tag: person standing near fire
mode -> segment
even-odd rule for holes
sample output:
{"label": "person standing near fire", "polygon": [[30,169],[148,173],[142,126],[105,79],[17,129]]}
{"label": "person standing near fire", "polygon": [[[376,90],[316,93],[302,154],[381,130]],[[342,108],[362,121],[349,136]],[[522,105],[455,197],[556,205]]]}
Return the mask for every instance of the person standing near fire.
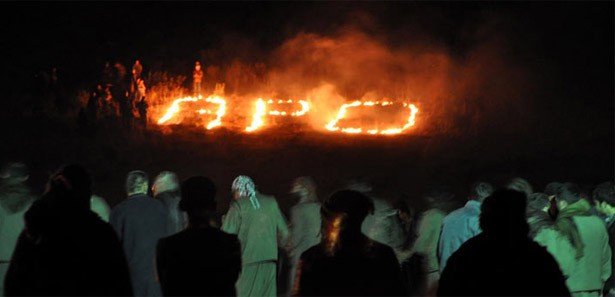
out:
{"label": "person standing near fire", "polygon": [[147,109],[148,105],[146,99],[146,87],[143,79],[138,78],[137,87],[138,91],[137,92],[137,98],[135,104],[135,108],[137,109],[139,116],[139,123],[143,129],[146,129],[147,121]]}
{"label": "person standing near fire", "polygon": [[136,60],[132,68],[133,80],[136,82],[139,78],[140,80],[141,76],[143,69],[142,65],[141,65],[139,60]]}
{"label": "person standing near fire", "polygon": [[197,95],[201,95],[202,80],[204,75],[204,74],[199,61],[198,60],[195,64],[195,68],[193,72],[193,92]]}

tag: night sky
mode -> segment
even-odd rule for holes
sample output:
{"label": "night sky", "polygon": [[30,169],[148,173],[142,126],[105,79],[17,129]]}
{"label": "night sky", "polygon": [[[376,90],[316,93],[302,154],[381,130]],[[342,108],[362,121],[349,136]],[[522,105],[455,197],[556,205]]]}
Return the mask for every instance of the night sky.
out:
{"label": "night sky", "polygon": [[219,59],[228,61],[234,58],[257,61],[266,59],[269,52],[299,32],[313,32],[326,35],[347,24],[354,24],[371,36],[376,36],[392,46],[402,43],[430,43],[444,46],[455,57],[463,59],[465,53],[481,41],[472,33],[485,28],[498,31],[513,57],[533,71],[539,71],[545,80],[558,81],[560,88],[571,88],[563,93],[586,97],[585,101],[599,101],[605,103],[613,99],[613,2],[507,2],[328,2],[243,2],[153,3],[144,2],[122,3],[4,3],[1,15],[5,72],[22,78],[56,65],[67,79],[77,84],[88,83],[95,78],[105,60],[117,60],[127,65],[139,57],[147,67],[178,73],[188,72],[194,60],[201,57],[200,52],[223,47],[226,54]]}

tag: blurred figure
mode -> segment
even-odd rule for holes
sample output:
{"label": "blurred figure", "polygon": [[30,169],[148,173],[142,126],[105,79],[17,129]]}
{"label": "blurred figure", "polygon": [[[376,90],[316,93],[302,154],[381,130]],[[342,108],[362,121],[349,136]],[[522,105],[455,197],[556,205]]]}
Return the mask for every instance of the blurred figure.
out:
{"label": "blurred figure", "polygon": [[297,195],[299,199],[298,203],[290,209],[291,223],[291,239],[290,244],[291,268],[289,282],[289,288],[293,289],[297,265],[301,254],[311,247],[317,244],[321,241],[321,217],[320,212],[321,204],[318,200],[316,189],[316,185],[312,178],[308,177],[298,177],[293,183],[291,193]]}
{"label": "blurred figure", "polygon": [[559,211],[557,204],[557,199],[555,199],[555,198],[560,191],[563,186],[563,184],[559,182],[552,182],[546,185],[544,193],[549,196],[550,204],[548,212],[551,218],[554,220],[556,219]]}
{"label": "blurred figure", "polygon": [[110,207],[106,201],[101,197],[96,195],[92,195],[90,201],[90,208],[94,213],[98,214],[101,219],[106,222],[109,222],[110,211],[111,211]]}
{"label": "blurred figure", "polygon": [[138,78],[136,82],[137,86],[137,89],[135,101],[138,101],[146,97],[146,91],[147,89],[143,79],[139,78]]}
{"label": "blurred figure", "polygon": [[9,163],[4,167],[0,173],[0,296],[4,295],[4,279],[9,266],[9,263],[19,236],[24,228],[24,215],[27,210],[35,199],[26,183],[29,177],[28,167],[22,163]]}
{"label": "blurred figure", "polygon": [[438,292],[438,296],[571,296],[566,287],[564,278],[555,260],[544,248],[528,238],[529,227],[526,221],[526,194],[521,192],[506,189],[495,191],[492,195],[485,199],[481,206],[480,223],[482,233],[468,240],[450,257],[441,277]]}
{"label": "blurred figure", "polygon": [[156,178],[153,185],[152,190],[154,198],[162,202],[166,209],[169,217],[169,226],[171,234],[179,232],[185,228],[187,224],[187,220],[186,213],[179,209],[180,197],[179,179],[175,173],[167,171],[162,171]]}
{"label": "blurred figure", "polygon": [[238,176],[233,182],[232,187],[233,199],[229,210],[226,215],[221,229],[228,233],[238,235],[242,248],[242,271],[237,284],[237,295],[242,296],[276,296],[276,262],[278,258],[278,238],[283,247],[288,237],[288,228],[285,220],[274,197],[264,195],[258,192],[252,180],[246,176]]}
{"label": "blurred figure", "polygon": [[156,260],[161,287],[164,296],[236,296],[235,284],[241,270],[241,253],[240,244],[236,235],[227,234],[211,226],[210,221],[211,215],[215,213],[216,207],[215,196],[217,192],[212,181],[205,177],[197,176],[188,179],[182,183],[182,195],[179,207],[188,214],[189,224],[187,228],[177,234],[161,239],[158,244]]}
{"label": "blurred figure", "polygon": [[393,206],[397,213],[397,218],[401,225],[403,232],[404,242],[400,250],[406,250],[412,247],[416,238],[416,231],[418,218],[419,214],[413,208],[409,206],[407,202],[407,198],[402,198],[395,202]]}
{"label": "blurred figure", "polygon": [[199,61],[198,60],[195,64],[195,68],[193,72],[193,91],[195,95],[201,95],[202,80],[204,74]]}
{"label": "blurred figure", "polygon": [[524,193],[527,197],[528,196],[533,193],[533,189],[529,182],[523,178],[517,177],[509,181],[508,186],[507,184],[506,188]]}
{"label": "blurred figure", "polygon": [[135,103],[135,106],[138,112],[139,116],[139,123],[141,127],[144,131],[147,127],[147,112],[148,104],[145,97],[143,97]]}
{"label": "blurred figure", "polygon": [[362,231],[366,236],[380,243],[385,244],[394,249],[401,248],[404,242],[404,237],[403,230],[400,223],[397,219],[397,212],[387,200],[371,196],[373,188],[371,182],[361,177],[350,181],[346,189],[357,191],[369,197],[374,205],[374,212],[367,215],[367,216],[363,222]]}
{"label": "blurred figure", "polygon": [[99,109],[101,105],[100,99],[102,98],[101,95],[103,93],[102,86],[98,84],[96,90],[92,92],[88,100],[86,108],[87,110],[87,116],[90,121],[95,122],[98,120],[99,116]]}
{"label": "blurred figure", "polygon": [[[435,295],[436,290],[439,277],[439,266],[437,254],[441,231],[443,222],[452,201],[454,197],[453,193],[443,186],[439,186],[427,192],[425,199],[429,208],[420,215],[417,230],[417,237],[411,249],[406,253],[402,254],[400,261],[404,270],[419,270],[412,272],[406,271],[405,275],[411,275],[417,278],[409,280],[411,296],[418,296]],[[419,258],[405,263],[411,257]],[[404,265],[404,264],[414,263],[411,265]],[[422,265],[415,265],[419,263]]]}
{"label": "blurred figure", "polygon": [[469,239],[479,234],[481,231],[479,223],[480,210],[481,204],[485,198],[492,194],[494,189],[492,185],[483,181],[479,181],[474,183],[471,189],[468,201],[465,206],[452,212],[446,216],[443,222],[440,240],[438,249],[438,253],[440,258],[439,268],[440,274],[445,269],[448,259],[461,245]]}
{"label": "blurred figure", "polygon": [[120,243],[112,228],[89,209],[91,193],[91,184],[89,175],[81,166],[69,165],[62,168],[49,179],[45,193],[41,199],[33,203],[25,215],[26,228],[19,238],[5,282],[5,292],[7,296],[125,296],[132,295],[128,266]]}
{"label": "blurred figure", "polygon": [[527,220],[530,228],[529,237],[533,239],[540,245],[545,247],[550,254],[554,257],[560,268],[565,278],[569,277],[575,268],[576,260],[575,256],[576,252],[569,240],[559,232],[555,226],[555,222],[548,213],[550,205],[549,196],[543,193],[533,193],[527,197]]}
{"label": "blurred figure", "polygon": [[606,225],[609,236],[609,244],[611,248],[611,276],[606,283],[603,292],[603,296],[615,297],[615,223],[615,184],[612,182],[604,182],[597,186],[593,192],[593,197],[595,206],[594,208],[601,218],[602,217]]}
{"label": "blurred figure", "polygon": [[132,67],[132,70],[133,80],[136,81],[141,78],[141,76],[143,69],[142,65],[141,65],[139,60],[136,60]]}
{"label": "blurred figure", "polygon": [[113,86],[114,77],[114,73],[113,69],[108,61],[105,63],[101,78],[103,86],[108,87]]}
{"label": "blurred figure", "polygon": [[573,296],[600,296],[606,282],[612,274],[611,250],[605,225],[599,218],[590,213],[590,203],[585,199],[580,199],[583,194],[578,186],[572,183],[564,183],[557,195],[557,201],[559,212],[555,225],[558,231],[571,242],[576,252],[576,267],[566,282],[570,291]]}
{"label": "blurred figure", "polygon": [[152,198],[147,195],[149,186],[148,176],[145,172],[136,170],[129,173],[126,180],[127,199],[115,206],[111,211],[110,222],[121,241],[128,261],[135,296],[161,296],[160,287],[156,280],[155,259],[155,250],[159,239],[168,235],[168,214],[162,203],[158,200]]}
{"label": "blurred figure", "polygon": [[356,191],[343,190],[335,193],[323,203],[321,210],[322,218],[322,230],[323,238],[321,243],[308,249],[301,256],[297,272],[297,280],[294,291],[294,295],[305,296],[399,296],[404,294],[398,262],[394,253],[391,248],[370,239],[361,232],[361,225],[367,214],[373,211],[374,205],[370,198]]}

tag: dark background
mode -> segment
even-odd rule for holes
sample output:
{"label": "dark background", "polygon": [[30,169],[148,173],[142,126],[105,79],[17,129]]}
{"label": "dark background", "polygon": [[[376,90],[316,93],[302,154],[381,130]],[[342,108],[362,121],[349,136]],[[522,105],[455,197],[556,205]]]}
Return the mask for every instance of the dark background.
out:
{"label": "dark background", "polygon": [[[614,96],[614,3],[608,2],[230,2],[168,3],[164,2],[98,3],[2,3],[0,11],[0,24],[3,96],[0,113],[3,139],[0,154],[2,161],[21,160],[32,166],[32,186],[40,192],[47,173],[65,162],[78,162],[87,166],[94,176],[95,190],[113,205],[123,198],[123,178],[130,169],[146,169],[152,177],[164,169],[178,172],[182,178],[195,174],[210,175],[219,186],[219,199],[225,203],[232,178],[239,174],[251,174],[263,191],[284,198],[293,177],[306,174],[313,175],[321,186],[321,196],[325,196],[346,178],[361,175],[373,178],[383,196],[393,200],[402,196],[416,202],[427,185],[439,179],[454,184],[460,203],[465,198],[468,183],[480,176],[491,176],[497,183],[518,175],[528,178],[537,190],[552,180],[570,180],[589,185],[613,178],[615,161]],[[273,133],[251,136],[239,135],[224,131],[212,134],[195,132],[164,135],[155,131],[145,136],[119,131],[104,131],[92,137],[83,137],[74,132],[73,118],[35,116],[23,111],[37,98],[32,93],[36,74],[56,66],[64,87],[68,90],[91,87],[96,84],[105,61],[119,61],[128,66],[137,58],[144,62],[145,71],[158,70],[176,74],[190,73],[194,60],[212,57],[222,66],[234,60],[271,63],[269,53],[301,31],[327,35],[350,23],[392,48],[409,43],[429,44],[442,48],[455,60],[463,61],[481,42],[476,32],[488,31],[499,37],[509,63],[521,66],[531,79],[522,113],[501,108],[495,115],[491,112],[471,136],[443,131],[391,138],[344,138],[304,133],[276,137]]]}

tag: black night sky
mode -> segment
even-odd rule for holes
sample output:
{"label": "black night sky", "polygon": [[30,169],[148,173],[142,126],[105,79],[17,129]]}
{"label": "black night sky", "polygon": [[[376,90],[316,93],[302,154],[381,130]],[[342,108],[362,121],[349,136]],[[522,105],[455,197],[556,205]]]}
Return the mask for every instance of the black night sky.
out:
{"label": "black night sky", "polygon": [[[542,183],[549,179],[547,166],[565,167],[563,162],[570,162],[569,170],[560,177],[593,180],[613,178],[615,129],[614,66],[614,2],[562,2],[542,1],[516,2],[406,2],[402,1],[336,2],[133,2],[3,3],[0,15],[0,51],[3,62],[3,133],[28,135],[24,137],[12,136],[1,151],[3,159],[30,158],[25,154],[48,149],[40,139],[46,133],[30,126],[38,120],[19,115],[24,102],[37,101],[31,94],[37,73],[56,67],[66,89],[92,88],[96,85],[105,61],[120,62],[129,67],[136,58],[143,62],[145,71],[166,71],[174,75],[190,75],[195,59],[207,65],[215,64],[223,68],[235,60],[272,66],[277,64],[275,52],[288,40],[304,32],[336,38],[344,28],[350,27],[389,49],[401,51],[408,47],[425,49],[436,48],[458,65],[473,65],[472,69],[489,69],[488,79],[483,82],[485,94],[479,90],[472,93],[483,106],[504,100],[494,95],[511,94],[507,88],[515,88],[504,74],[500,80],[498,75],[512,69],[524,83],[517,102],[523,109],[499,109],[486,111],[479,131],[488,130],[492,120],[494,131],[504,122],[516,142],[506,156],[492,155],[493,162],[471,170],[516,164],[521,167],[501,169],[530,175]],[[49,170],[55,165],[68,160],[69,153],[49,154],[44,157],[31,157],[34,169]],[[118,167],[141,166],[157,171],[167,161],[156,164],[156,157],[143,161],[122,161],[130,157],[117,157]],[[489,137],[490,132],[478,137],[473,147],[487,149],[497,141]],[[288,180],[291,176],[264,181],[271,191],[282,193],[286,190],[272,185]],[[483,58],[490,48],[503,61],[495,67]],[[102,183],[120,184],[121,177],[112,182],[108,172],[95,177]],[[121,149],[109,148],[100,154],[107,156],[121,155]],[[225,187],[234,171],[215,178]],[[294,169],[315,173],[323,169],[301,165]],[[80,161],[92,166],[97,162],[85,157]],[[15,131],[15,121],[29,122]],[[527,168],[534,165],[540,167],[541,175]],[[459,154],[458,160],[474,157]],[[440,149],[444,155],[455,154],[444,149]],[[572,172],[592,173],[583,177]],[[553,160],[545,160],[543,156],[552,156]],[[186,168],[185,173],[197,172]]]}

